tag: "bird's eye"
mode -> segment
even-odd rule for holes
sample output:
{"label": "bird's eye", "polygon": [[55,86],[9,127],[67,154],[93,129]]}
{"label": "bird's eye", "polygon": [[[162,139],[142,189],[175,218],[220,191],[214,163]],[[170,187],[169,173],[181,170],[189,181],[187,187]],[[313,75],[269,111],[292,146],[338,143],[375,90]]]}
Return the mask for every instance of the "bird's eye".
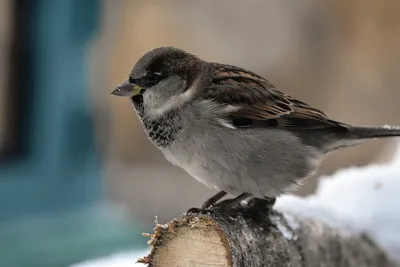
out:
{"label": "bird's eye", "polygon": [[143,86],[146,87],[151,87],[157,84],[162,78],[162,77],[161,73],[151,72],[153,73],[149,73],[144,77],[143,82]]}
{"label": "bird's eye", "polygon": [[129,77],[129,81],[128,79],[129,83],[135,83],[136,81],[137,80],[131,77]]}

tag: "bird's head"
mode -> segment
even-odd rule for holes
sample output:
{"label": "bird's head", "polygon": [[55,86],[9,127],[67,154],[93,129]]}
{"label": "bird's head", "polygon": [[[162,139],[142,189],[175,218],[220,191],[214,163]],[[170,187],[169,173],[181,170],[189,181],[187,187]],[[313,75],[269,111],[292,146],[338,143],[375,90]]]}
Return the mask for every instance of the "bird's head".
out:
{"label": "bird's head", "polygon": [[152,50],[143,55],[135,65],[129,75],[128,79],[114,89],[112,94],[118,96],[131,98],[136,105],[141,105],[147,116],[160,116],[169,111],[178,108],[194,99],[199,92],[199,88],[202,88],[205,81],[202,77],[207,71],[207,63],[197,57],[182,50],[172,47],[161,47]]}

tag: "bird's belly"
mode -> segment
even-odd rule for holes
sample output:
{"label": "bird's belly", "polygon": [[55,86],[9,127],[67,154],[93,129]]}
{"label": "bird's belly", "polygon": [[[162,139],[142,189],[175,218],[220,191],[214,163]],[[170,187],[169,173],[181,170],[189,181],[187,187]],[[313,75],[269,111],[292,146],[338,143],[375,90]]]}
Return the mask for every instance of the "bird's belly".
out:
{"label": "bird's belly", "polygon": [[194,136],[190,142],[178,142],[163,150],[164,154],[169,161],[185,170],[194,178],[208,187],[217,190],[222,190],[234,195],[247,192],[257,196],[276,196],[284,192],[293,190],[306,177],[316,169],[320,156],[303,145],[296,144],[297,140],[292,136],[287,136],[279,131],[279,138],[270,137],[267,132],[259,136],[249,135],[239,135],[234,134],[198,136]]}
{"label": "bird's belly", "polygon": [[198,181],[213,189],[219,189],[214,185],[210,174],[211,174],[210,168],[204,167],[209,165],[207,158],[203,158],[199,156],[193,156],[197,154],[195,150],[190,152],[191,156],[189,156],[185,153],[181,153],[182,149],[174,149],[170,147],[161,149],[166,159],[173,164],[183,169],[194,178]]}

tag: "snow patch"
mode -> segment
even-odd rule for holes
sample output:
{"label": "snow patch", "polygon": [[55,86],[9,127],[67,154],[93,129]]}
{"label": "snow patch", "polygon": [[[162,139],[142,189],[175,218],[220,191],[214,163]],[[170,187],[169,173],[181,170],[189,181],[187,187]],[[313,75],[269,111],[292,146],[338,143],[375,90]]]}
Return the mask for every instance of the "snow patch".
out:
{"label": "snow patch", "polygon": [[355,167],[339,171],[330,177],[324,177],[320,182],[316,194],[305,198],[289,195],[282,196],[277,201],[275,208],[280,211],[321,221],[346,232],[355,234],[366,233],[373,239],[394,258],[400,260],[400,153],[397,153],[395,158],[390,164],[376,165],[372,165],[364,167]]}
{"label": "snow patch", "polygon": [[137,259],[149,254],[150,250],[131,250],[133,251],[128,251],[115,254],[101,258],[89,260],[78,264],[72,265],[69,267],[126,267],[139,266],[141,267],[146,266],[140,263],[136,263]]}

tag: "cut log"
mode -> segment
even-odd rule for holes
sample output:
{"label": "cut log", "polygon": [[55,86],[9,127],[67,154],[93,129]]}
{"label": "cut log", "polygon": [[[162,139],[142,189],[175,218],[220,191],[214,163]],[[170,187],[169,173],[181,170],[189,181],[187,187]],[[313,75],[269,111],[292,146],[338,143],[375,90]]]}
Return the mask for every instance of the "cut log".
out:
{"label": "cut log", "polygon": [[270,266],[335,267],[339,266],[354,267],[398,266],[395,262],[390,260],[386,253],[365,235],[359,236],[354,236],[349,233],[345,233],[321,223],[307,219],[279,213],[268,208],[268,202],[260,199],[253,199],[246,204],[223,213],[217,211],[204,215],[184,215],[171,221],[165,225],[157,225],[149,243],[152,245],[152,251],[148,256],[138,261],[146,264],[150,267],[173,267],[240,266],[247,267]]}

